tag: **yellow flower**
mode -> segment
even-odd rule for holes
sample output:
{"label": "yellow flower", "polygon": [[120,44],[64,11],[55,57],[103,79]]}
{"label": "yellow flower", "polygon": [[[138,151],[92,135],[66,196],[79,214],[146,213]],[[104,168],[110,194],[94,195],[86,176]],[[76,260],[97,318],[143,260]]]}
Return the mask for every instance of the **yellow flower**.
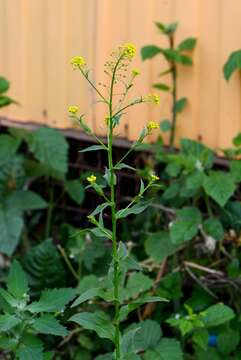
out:
{"label": "yellow flower", "polygon": [[140,75],[140,70],[135,68],[136,69],[132,69],[132,74],[134,77]]}
{"label": "yellow flower", "polygon": [[79,56],[74,56],[71,60],[70,62],[73,67],[73,69],[81,68],[85,66],[86,64],[86,62],[83,57]]}
{"label": "yellow flower", "polygon": [[91,184],[96,182],[96,175],[95,177],[92,173],[92,175],[87,177],[87,181]]}
{"label": "yellow flower", "polygon": [[136,49],[134,45],[130,43],[126,43],[122,45],[121,44],[122,55],[126,58],[131,60],[135,55],[136,53]]}
{"label": "yellow flower", "polygon": [[159,129],[159,124],[158,123],[154,121],[151,121],[147,124],[147,128],[149,133],[153,130],[155,129]]}
{"label": "yellow flower", "polygon": [[145,101],[148,102],[155,104],[159,104],[160,102],[160,100],[159,95],[158,95],[154,93],[150,94],[145,97]]}
{"label": "yellow flower", "polygon": [[158,181],[160,179],[157,175],[153,174],[151,174],[151,181]]}
{"label": "yellow flower", "polygon": [[68,113],[75,114],[79,111],[79,110],[78,106],[72,105],[74,106],[70,106],[68,110],[70,112]]}

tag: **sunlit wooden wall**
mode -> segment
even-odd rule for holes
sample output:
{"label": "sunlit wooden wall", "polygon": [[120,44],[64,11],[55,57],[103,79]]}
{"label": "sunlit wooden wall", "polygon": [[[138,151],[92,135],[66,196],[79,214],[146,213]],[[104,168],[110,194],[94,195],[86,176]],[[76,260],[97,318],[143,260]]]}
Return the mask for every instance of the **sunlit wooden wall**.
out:
{"label": "sunlit wooden wall", "polygon": [[[10,94],[21,103],[20,107],[14,106],[1,110],[0,114],[8,118],[41,123],[63,128],[72,126],[67,114],[68,105],[78,103],[96,133],[105,134],[105,126],[103,120],[104,110],[93,105],[95,96],[78,74],[70,69],[69,60],[73,55],[83,55],[87,60],[93,76],[97,82],[104,80],[103,65],[112,48],[123,42],[133,42],[139,49],[145,44],[158,44],[165,47],[165,41],[153,24],[155,20],[166,22],[180,21],[180,26],[177,35],[177,42],[188,36],[198,37],[198,46],[194,53],[194,66],[190,68],[180,67],[180,75],[178,83],[178,94],[189,99],[188,106],[178,120],[178,135],[201,139],[205,143],[213,147],[225,147],[229,145],[233,136],[241,130],[240,77],[237,72],[227,84],[222,77],[222,67],[229,53],[241,47],[241,0],[53,0],[0,0],[0,74],[7,76],[12,84]],[[149,120],[160,120],[169,116],[170,110],[170,96],[161,92],[161,105],[155,108],[144,105],[135,108],[123,119],[119,134],[132,140],[136,138],[144,124]],[[157,74],[165,67],[165,63],[159,59],[142,63],[138,54],[133,66],[141,68],[142,75],[138,78],[134,95],[145,94],[151,91],[151,84],[157,80]]]}

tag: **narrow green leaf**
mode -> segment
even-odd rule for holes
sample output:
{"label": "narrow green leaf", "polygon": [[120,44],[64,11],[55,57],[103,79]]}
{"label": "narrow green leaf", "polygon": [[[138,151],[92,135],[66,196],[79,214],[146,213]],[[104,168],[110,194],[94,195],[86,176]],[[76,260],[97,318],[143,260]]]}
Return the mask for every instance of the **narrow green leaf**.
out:
{"label": "narrow green leaf", "polygon": [[150,204],[150,201],[143,201],[136,204],[131,207],[122,209],[117,212],[116,217],[118,219],[124,218],[132,214],[139,214],[145,210]]}
{"label": "narrow green leaf", "polygon": [[71,306],[72,307],[78,306],[79,305],[84,302],[92,299],[99,295],[101,292],[101,288],[91,288],[86,291],[77,298]]}
{"label": "narrow green leaf", "polygon": [[196,45],[197,41],[197,39],[195,38],[188,38],[184,40],[178,45],[178,51],[189,51],[194,49]]}
{"label": "narrow green leaf", "polygon": [[177,113],[181,113],[183,111],[187,104],[187,98],[183,97],[184,98],[179,99],[176,103],[174,107],[174,109]]}
{"label": "narrow green leaf", "polygon": [[101,145],[93,145],[91,146],[90,146],[84,149],[79,151],[80,152],[82,153],[85,152],[97,151],[102,150],[106,150],[108,149]]}
{"label": "narrow green leaf", "polygon": [[241,50],[238,50],[231,53],[226,63],[224,64],[223,71],[225,79],[228,81],[234,72],[235,71],[241,69]]}
{"label": "narrow green leaf", "polygon": [[162,83],[157,83],[153,85],[153,88],[163,91],[168,91],[170,90],[170,86],[166,84]]}

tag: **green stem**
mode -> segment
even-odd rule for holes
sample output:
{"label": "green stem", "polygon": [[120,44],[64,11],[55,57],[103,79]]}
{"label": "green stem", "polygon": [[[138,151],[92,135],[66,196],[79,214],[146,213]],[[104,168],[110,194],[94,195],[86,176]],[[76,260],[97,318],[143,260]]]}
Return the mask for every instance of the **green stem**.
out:
{"label": "green stem", "polygon": [[45,232],[45,236],[46,240],[50,235],[51,231],[52,218],[54,205],[54,189],[52,185],[51,187],[51,183],[50,185],[48,180],[47,184],[48,183],[50,187],[50,195],[48,208],[47,213],[46,225]]}
{"label": "green stem", "polygon": [[61,245],[58,245],[57,247],[67,266],[70,271],[75,279],[79,282],[80,278],[79,276],[74,269],[64,249]]}
{"label": "green stem", "polygon": [[[173,148],[175,140],[176,131],[177,113],[176,109],[177,95],[177,68],[175,62],[171,62],[171,68],[172,88],[172,124],[170,133],[169,144],[170,147]],[[172,49],[174,49],[174,40],[173,35],[169,37],[170,47]]]}
{"label": "green stem", "polygon": [[114,269],[113,281],[114,289],[115,315],[115,332],[116,360],[120,360],[121,356],[120,341],[120,309],[119,286],[120,264],[119,265],[118,251],[117,228],[116,209],[115,188],[113,158],[113,91],[116,71],[121,57],[117,62],[114,69],[111,84],[110,91],[109,112],[109,116],[108,147],[108,165],[110,172],[110,180],[111,202],[111,209],[112,231],[112,253]]}

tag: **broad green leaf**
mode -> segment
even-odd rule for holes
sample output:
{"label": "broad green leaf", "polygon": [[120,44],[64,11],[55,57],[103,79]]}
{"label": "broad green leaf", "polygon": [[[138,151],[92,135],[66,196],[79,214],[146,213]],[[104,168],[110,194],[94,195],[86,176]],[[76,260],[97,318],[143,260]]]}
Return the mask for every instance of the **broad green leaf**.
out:
{"label": "broad green leaf", "polygon": [[153,260],[157,262],[161,262],[167,257],[174,254],[177,250],[177,246],[174,245],[171,241],[169,233],[164,231],[159,231],[161,232],[150,234],[145,242],[145,246],[146,252]]}
{"label": "broad green leaf", "polygon": [[208,218],[210,219],[206,219],[203,223],[203,228],[205,232],[206,233],[215,239],[215,240],[220,241],[223,239],[224,235],[224,230],[222,224],[218,219],[214,218]]}
{"label": "broad green leaf", "polygon": [[13,315],[7,314],[3,315],[0,315],[0,331],[3,332],[8,331],[17,325],[22,322],[22,320]]}
{"label": "broad green leaf", "polygon": [[200,329],[195,331],[194,332],[192,338],[192,342],[193,340],[194,344],[198,345],[201,349],[206,350],[208,346],[209,333],[208,332],[206,329]]}
{"label": "broad green leaf", "polygon": [[78,297],[71,306],[72,307],[78,306],[80,304],[84,302],[94,298],[94,297],[99,296],[101,292],[101,288],[90,288]]}
{"label": "broad green leaf", "polygon": [[162,331],[160,326],[156,321],[150,320],[145,320],[135,325],[135,326],[138,330],[135,335],[134,342],[134,349],[139,352],[139,351],[143,351],[152,348],[156,347],[162,336]]}
{"label": "broad green leaf", "polygon": [[197,171],[197,170],[195,171],[189,175],[188,176],[186,179],[186,186],[187,190],[196,190],[200,189],[203,184],[204,179],[205,175],[203,171]]}
{"label": "broad green leaf", "polygon": [[162,49],[162,52],[167,60],[171,62],[175,61],[173,62],[179,63],[183,65],[189,66],[193,64],[191,57],[186,55],[180,54],[177,50],[171,49]]}
{"label": "broad green leaf", "polygon": [[223,70],[224,76],[227,81],[229,80],[234,71],[241,69],[241,50],[238,50],[231,53],[227,61],[224,65]]}
{"label": "broad green leaf", "polygon": [[235,190],[235,184],[233,180],[231,175],[224,172],[218,171],[213,171],[205,178],[204,183],[204,188],[206,193],[222,207],[226,204],[229,199],[233,194]]}
{"label": "broad green leaf", "polygon": [[118,211],[116,215],[116,218],[119,219],[124,218],[132,214],[139,214],[145,210],[150,204],[150,201],[142,201],[138,203],[128,208],[128,207],[125,208]]}
{"label": "broad green leaf", "polygon": [[104,355],[100,355],[95,358],[95,360],[113,360],[113,354],[112,353],[108,353]]}
{"label": "broad green leaf", "polygon": [[3,135],[0,135],[0,166],[9,161],[16,152],[20,144],[20,141],[17,139],[5,134],[1,134]]}
{"label": "broad green leaf", "polygon": [[230,168],[231,174],[235,182],[241,182],[241,161],[239,160],[234,160],[230,162]]}
{"label": "broad green leaf", "polygon": [[203,317],[203,321],[206,327],[215,327],[225,323],[231,320],[235,317],[233,310],[229,307],[221,303],[212,306],[205,310],[205,316]]}
{"label": "broad green leaf", "polygon": [[173,23],[165,24],[159,22],[155,22],[155,24],[160,31],[164,34],[169,35],[173,34],[176,30],[178,26],[178,22]]}
{"label": "broad green leaf", "polygon": [[79,180],[75,179],[77,180],[73,180],[67,181],[65,183],[65,189],[72,200],[76,202],[76,203],[80,205],[83,201],[85,196],[85,192],[84,188],[82,184]]}
{"label": "broad green leaf", "polygon": [[189,51],[194,49],[196,45],[197,41],[197,39],[195,38],[188,38],[184,40],[178,45],[178,50],[181,51]]}
{"label": "broad green leaf", "polygon": [[230,329],[226,329],[228,330],[221,332],[222,333],[218,334],[217,343],[217,347],[219,352],[224,355],[227,355],[236,350],[236,349],[240,342],[240,333],[241,332]]}
{"label": "broad green leaf", "polygon": [[169,132],[172,128],[172,122],[171,124],[170,120],[166,119],[164,120],[162,120],[160,124],[160,129],[164,132]]}
{"label": "broad green leaf", "polygon": [[170,90],[170,86],[166,84],[162,83],[157,83],[153,85],[153,88],[163,91],[168,91]]}
{"label": "broad green leaf", "polygon": [[34,192],[25,190],[18,190],[20,191],[16,191],[6,199],[9,207],[15,208],[23,211],[28,210],[32,210],[43,209],[47,207],[47,203],[41,196]]}
{"label": "broad green leaf", "polygon": [[21,338],[21,344],[18,348],[17,351],[17,355],[19,360],[43,360],[43,345],[41,341],[37,338],[31,335],[26,335]]}
{"label": "broad green leaf", "polygon": [[174,108],[177,113],[181,113],[184,109],[187,103],[187,98],[183,97],[184,98],[179,99],[175,104]]}
{"label": "broad green leaf", "polygon": [[203,350],[199,348],[196,349],[195,355],[197,359],[198,360],[221,360],[221,359],[218,354],[216,349],[212,348],[209,347],[207,350]]}
{"label": "broad green leaf", "polygon": [[7,282],[8,291],[15,297],[20,299],[27,295],[29,289],[28,288],[28,283],[26,275],[23,270],[20,264],[15,259],[11,266],[10,271]]}
{"label": "broad green leaf", "polygon": [[183,354],[182,352],[180,343],[176,340],[175,339],[163,338],[157,347],[153,350],[149,350],[145,353],[144,358],[144,360],[183,360]]}
{"label": "broad green leaf", "polygon": [[183,242],[191,240],[191,239],[197,235],[199,227],[202,221],[201,216],[201,214],[199,210],[193,207],[186,207],[182,209],[177,211],[177,219],[173,224],[171,227],[170,232],[171,241],[176,245],[182,244]]}
{"label": "broad green leaf", "polygon": [[44,334],[48,334],[58,336],[65,336],[69,333],[68,332],[65,327],[61,325],[55,317],[51,315],[43,315],[38,318],[34,319],[32,326],[38,333]]}
{"label": "broad green leaf", "polygon": [[142,46],[141,52],[141,56],[143,61],[147,59],[150,59],[154,57],[158,54],[162,52],[162,49],[157,46],[153,45],[148,45],[143,47]]}
{"label": "broad green leaf", "polygon": [[18,244],[23,227],[23,221],[22,217],[20,213],[17,209],[5,207],[0,206],[0,235],[1,233],[0,242],[0,252],[2,252],[10,256],[14,251],[16,247]]}
{"label": "broad green leaf", "polygon": [[60,289],[54,289],[44,290],[41,294],[39,301],[34,302],[28,306],[28,310],[33,313],[46,312],[48,312],[63,311],[66,305],[74,298],[76,294],[76,290],[71,288],[62,288]]}
{"label": "broad green leaf", "polygon": [[107,150],[104,146],[100,145],[93,145],[91,146],[90,146],[84,149],[79,151],[79,152],[83,152],[81,153],[86,152],[96,151],[103,150]]}
{"label": "broad green leaf", "polygon": [[100,337],[109,339],[114,342],[115,332],[115,328],[112,323],[111,323],[107,314],[101,311],[98,311],[94,313],[83,312],[75,315],[70,318],[69,321],[73,321],[81,326],[85,329],[91,330],[95,331],[98,335]]}
{"label": "broad green leaf", "polygon": [[123,291],[125,295],[125,298],[134,298],[139,294],[148,290],[152,288],[153,284],[153,280],[147,276],[140,272],[134,272],[129,276],[126,287]]}
{"label": "broad green leaf", "polygon": [[238,133],[233,139],[232,141],[234,146],[239,147],[241,144],[241,133]]}
{"label": "broad green leaf", "polygon": [[0,79],[0,94],[1,94],[7,91],[8,90],[9,90],[10,85],[9,81],[5,78],[1,76]]}
{"label": "broad green leaf", "polygon": [[68,144],[61,132],[55,129],[51,128],[43,128],[38,129],[30,134],[27,139],[28,144],[31,151],[40,163],[44,164],[49,173],[49,175],[57,178],[63,179],[67,171],[68,159]]}
{"label": "broad green leaf", "polygon": [[137,324],[137,327],[133,329],[129,330],[126,331],[123,336],[121,340],[121,349],[123,354],[126,354],[130,352],[133,353],[135,353],[135,346],[134,341],[136,333],[141,329]]}

